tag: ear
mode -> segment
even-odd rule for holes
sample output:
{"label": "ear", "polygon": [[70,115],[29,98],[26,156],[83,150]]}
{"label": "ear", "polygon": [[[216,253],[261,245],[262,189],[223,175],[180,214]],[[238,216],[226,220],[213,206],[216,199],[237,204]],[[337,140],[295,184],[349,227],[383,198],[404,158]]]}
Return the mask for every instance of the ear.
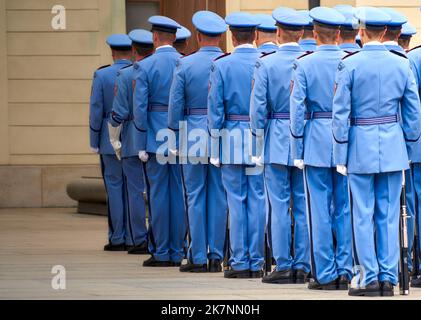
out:
{"label": "ear", "polygon": [[304,33],[304,29],[302,29],[299,34],[300,35],[300,39],[303,37]]}
{"label": "ear", "polygon": [[339,42],[340,36],[340,29],[338,29],[336,33],[336,42]]}

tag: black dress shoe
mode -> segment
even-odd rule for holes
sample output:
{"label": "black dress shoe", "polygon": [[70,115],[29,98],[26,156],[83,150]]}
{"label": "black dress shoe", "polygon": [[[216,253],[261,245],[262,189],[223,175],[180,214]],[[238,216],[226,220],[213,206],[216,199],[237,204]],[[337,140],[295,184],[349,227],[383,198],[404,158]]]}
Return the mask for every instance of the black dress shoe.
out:
{"label": "black dress shoe", "polygon": [[293,274],[293,273],[289,268],[288,270],[276,271],[276,270],[271,273],[267,275],[263,276],[262,281],[263,283],[280,284],[289,284],[294,283]]}
{"label": "black dress shoe", "polygon": [[293,283],[300,284],[304,284],[304,283],[309,281],[309,277],[308,279],[309,273],[301,269],[298,269],[293,271]]}
{"label": "black dress shoe", "polygon": [[351,296],[366,296],[370,297],[381,296],[381,290],[378,281],[373,281],[364,288],[349,288],[348,295]]}
{"label": "black dress shoe", "polygon": [[421,276],[419,276],[417,277],[412,279],[410,283],[410,286],[416,288],[421,288]]}
{"label": "black dress shoe", "polygon": [[169,266],[174,267],[181,267],[181,262],[175,262],[171,261],[170,263],[172,264]]}
{"label": "black dress shoe", "polygon": [[330,282],[325,284],[321,284],[315,280],[313,278],[312,281],[310,281],[308,285],[308,289],[313,290],[337,290],[337,284],[336,280],[334,280]]}
{"label": "black dress shoe", "polygon": [[381,294],[383,296],[394,296],[394,287],[392,283],[388,281],[383,281],[385,282],[380,282]]}
{"label": "black dress shoe", "polygon": [[146,242],[142,242],[144,243],[134,246],[131,247],[133,248],[128,249],[128,254],[147,254],[149,253],[148,248],[148,246]]}
{"label": "black dress shoe", "polygon": [[250,278],[262,278],[263,276],[263,271],[261,270],[257,271],[250,271]]}
{"label": "black dress shoe", "polygon": [[124,243],[120,244],[114,244],[110,243],[104,246],[104,251],[125,251],[125,245]]}
{"label": "black dress shoe", "polygon": [[348,290],[349,288],[349,280],[347,276],[345,275],[340,275],[337,279],[337,289],[340,290]]}
{"label": "black dress shoe", "polygon": [[143,266],[146,267],[170,267],[174,266],[172,261],[160,261],[156,260],[152,255],[151,257],[143,262]]}
{"label": "black dress shoe", "polygon": [[250,270],[236,270],[230,269],[232,270],[225,270],[224,273],[224,278],[250,278]]}
{"label": "black dress shoe", "polygon": [[207,272],[207,264],[194,264],[189,261],[188,260],[187,264],[183,265],[180,266],[179,271],[182,272],[201,273]]}
{"label": "black dress shoe", "polygon": [[211,273],[221,272],[222,270],[221,261],[218,259],[209,259],[208,270]]}

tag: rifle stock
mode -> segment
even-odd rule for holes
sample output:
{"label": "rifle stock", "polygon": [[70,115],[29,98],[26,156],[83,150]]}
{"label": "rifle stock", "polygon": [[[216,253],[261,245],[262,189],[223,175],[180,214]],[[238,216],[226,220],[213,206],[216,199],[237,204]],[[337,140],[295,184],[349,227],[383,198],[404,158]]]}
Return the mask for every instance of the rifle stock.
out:
{"label": "rifle stock", "polygon": [[408,217],[407,213],[406,194],[405,186],[406,188],[405,175],[405,171],[403,171],[402,182],[401,199],[400,222],[400,238],[399,236],[400,244],[400,260],[399,267],[400,271],[399,280],[399,287],[401,295],[409,295],[409,281],[408,258],[408,245],[407,222]]}

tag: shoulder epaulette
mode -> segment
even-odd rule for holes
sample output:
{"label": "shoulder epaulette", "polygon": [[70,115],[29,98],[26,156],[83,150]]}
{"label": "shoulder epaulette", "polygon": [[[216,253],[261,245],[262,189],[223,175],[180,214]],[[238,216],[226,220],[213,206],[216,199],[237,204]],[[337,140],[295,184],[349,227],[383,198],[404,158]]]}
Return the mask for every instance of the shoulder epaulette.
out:
{"label": "shoulder epaulette", "polygon": [[222,58],[229,56],[231,53],[225,53],[220,56],[214,59],[214,61],[216,61]]}
{"label": "shoulder epaulette", "polygon": [[347,58],[360,52],[361,51],[354,51],[356,52],[351,52],[349,53],[340,60],[343,60]]}
{"label": "shoulder epaulette", "polygon": [[390,50],[390,52],[391,52],[406,59],[408,59],[406,55],[402,53],[395,50]]}
{"label": "shoulder epaulette", "polygon": [[297,58],[298,59],[300,59],[313,53],[315,52],[313,51],[306,51],[306,52]]}
{"label": "shoulder epaulette", "polygon": [[110,66],[110,64],[106,65],[104,65],[96,69],[99,70]]}
{"label": "shoulder epaulette", "polygon": [[125,66],[120,69],[120,70],[125,69],[129,67],[132,67],[134,65],[132,64]]}
{"label": "shoulder epaulette", "polygon": [[275,53],[277,51],[273,51],[271,52],[263,53],[260,57],[260,58],[264,58],[265,57]]}
{"label": "shoulder epaulette", "polygon": [[421,45],[417,46],[413,48],[412,48],[406,52],[410,52],[415,49],[421,48]]}
{"label": "shoulder epaulette", "polygon": [[197,51],[198,50],[194,51],[189,54],[184,55],[180,58],[182,59],[191,55],[195,54]]}

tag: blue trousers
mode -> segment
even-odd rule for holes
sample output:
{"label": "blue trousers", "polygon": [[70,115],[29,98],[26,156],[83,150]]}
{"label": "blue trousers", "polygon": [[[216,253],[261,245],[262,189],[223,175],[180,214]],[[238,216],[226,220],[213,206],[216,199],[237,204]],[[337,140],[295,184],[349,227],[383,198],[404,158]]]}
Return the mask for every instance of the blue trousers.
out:
{"label": "blue trousers", "polygon": [[[310,253],[309,238],[306,214],[305,209],[305,199],[303,181],[303,171],[297,168],[278,164],[267,164],[265,167],[265,179],[270,210],[271,224],[271,239],[273,256],[276,261],[276,270],[279,271],[291,269],[301,269],[307,272],[310,272]],[[292,209],[294,220],[294,256],[291,255],[291,218],[289,210],[292,201]]]}
{"label": "blue trousers", "polygon": [[226,234],[227,212],[227,205],[225,193],[222,183],[221,170],[212,165],[197,163],[199,164],[186,164],[182,166],[183,180],[185,188],[186,202],[188,217],[190,237],[189,254],[189,259],[195,264],[203,264],[207,263],[207,259],[217,259],[222,260],[224,257],[224,247]]}
{"label": "blue trousers", "polygon": [[107,194],[108,214],[108,235],[109,241],[113,244],[122,244],[126,243],[126,219],[125,215],[126,213],[124,197],[125,191],[122,166],[120,162],[115,155],[108,155],[104,154],[100,156],[102,174]]}
{"label": "blue trousers", "polygon": [[264,183],[263,174],[255,175],[246,175],[246,165],[222,165],[222,180],[227,196],[227,200],[229,211],[230,240],[231,258],[230,264],[233,270],[246,270],[257,271],[261,270],[264,263],[264,236],[266,216]]}
{"label": "blue trousers", "polygon": [[145,187],[143,165],[140,159],[137,157],[128,157],[122,159],[122,163],[125,185],[125,201],[127,210],[126,211],[126,245],[139,245],[147,240],[146,215],[145,204],[143,194]]}
{"label": "blue trousers", "polygon": [[[417,228],[418,234],[418,247],[420,250],[421,246],[421,240],[419,231],[421,230],[420,212],[421,210],[421,163],[414,163],[412,167],[413,184],[414,194],[414,201],[416,205],[413,206],[416,208],[416,220],[415,218],[416,224],[412,222],[414,226],[412,229],[414,232],[414,228]],[[421,268],[421,261],[419,261],[419,268]],[[413,241],[409,241],[411,242],[411,248],[412,250]],[[410,219],[408,219],[409,223]],[[408,233],[409,235],[409,230]]]}
{"label": "blue trousers", "polygon": [[153,255],[156,260],[165,261],[181,262],[185,255],[185,240],[187,227],[182,185],[180,164],[159,164],[155,154],[149,154],[150,158],[146,164],[146,168],[145,172],[147,191],[149,202],[149,218],[150,216],[149,231],[150,236],[149,243],[149,250]]}
{"label": "blue trousers", "polygon": [[339,275],[346,275],[350,280],[352,277],[352,244],[351,224],[349,208],[347,178],[337,173],[336,168],[329,168],[306,166],[304,170],[305,178],[305,185],[307,204],[307,211],[310,239],[310,249],[312,274],[319,283],[324,284],[335,280]]}
{"label": "blue trousers", "polygon": [[350,197],[353,235],[354,253],[355,264],[363,270],[359,273],[359,281],[360,285],[366,285],[376,280],[381,281],[389,281],[395,285],[398,281],[399,245],[399,228],[400,200],[402,173],[398,172],[393,172],[374,174],[349,174]]}

